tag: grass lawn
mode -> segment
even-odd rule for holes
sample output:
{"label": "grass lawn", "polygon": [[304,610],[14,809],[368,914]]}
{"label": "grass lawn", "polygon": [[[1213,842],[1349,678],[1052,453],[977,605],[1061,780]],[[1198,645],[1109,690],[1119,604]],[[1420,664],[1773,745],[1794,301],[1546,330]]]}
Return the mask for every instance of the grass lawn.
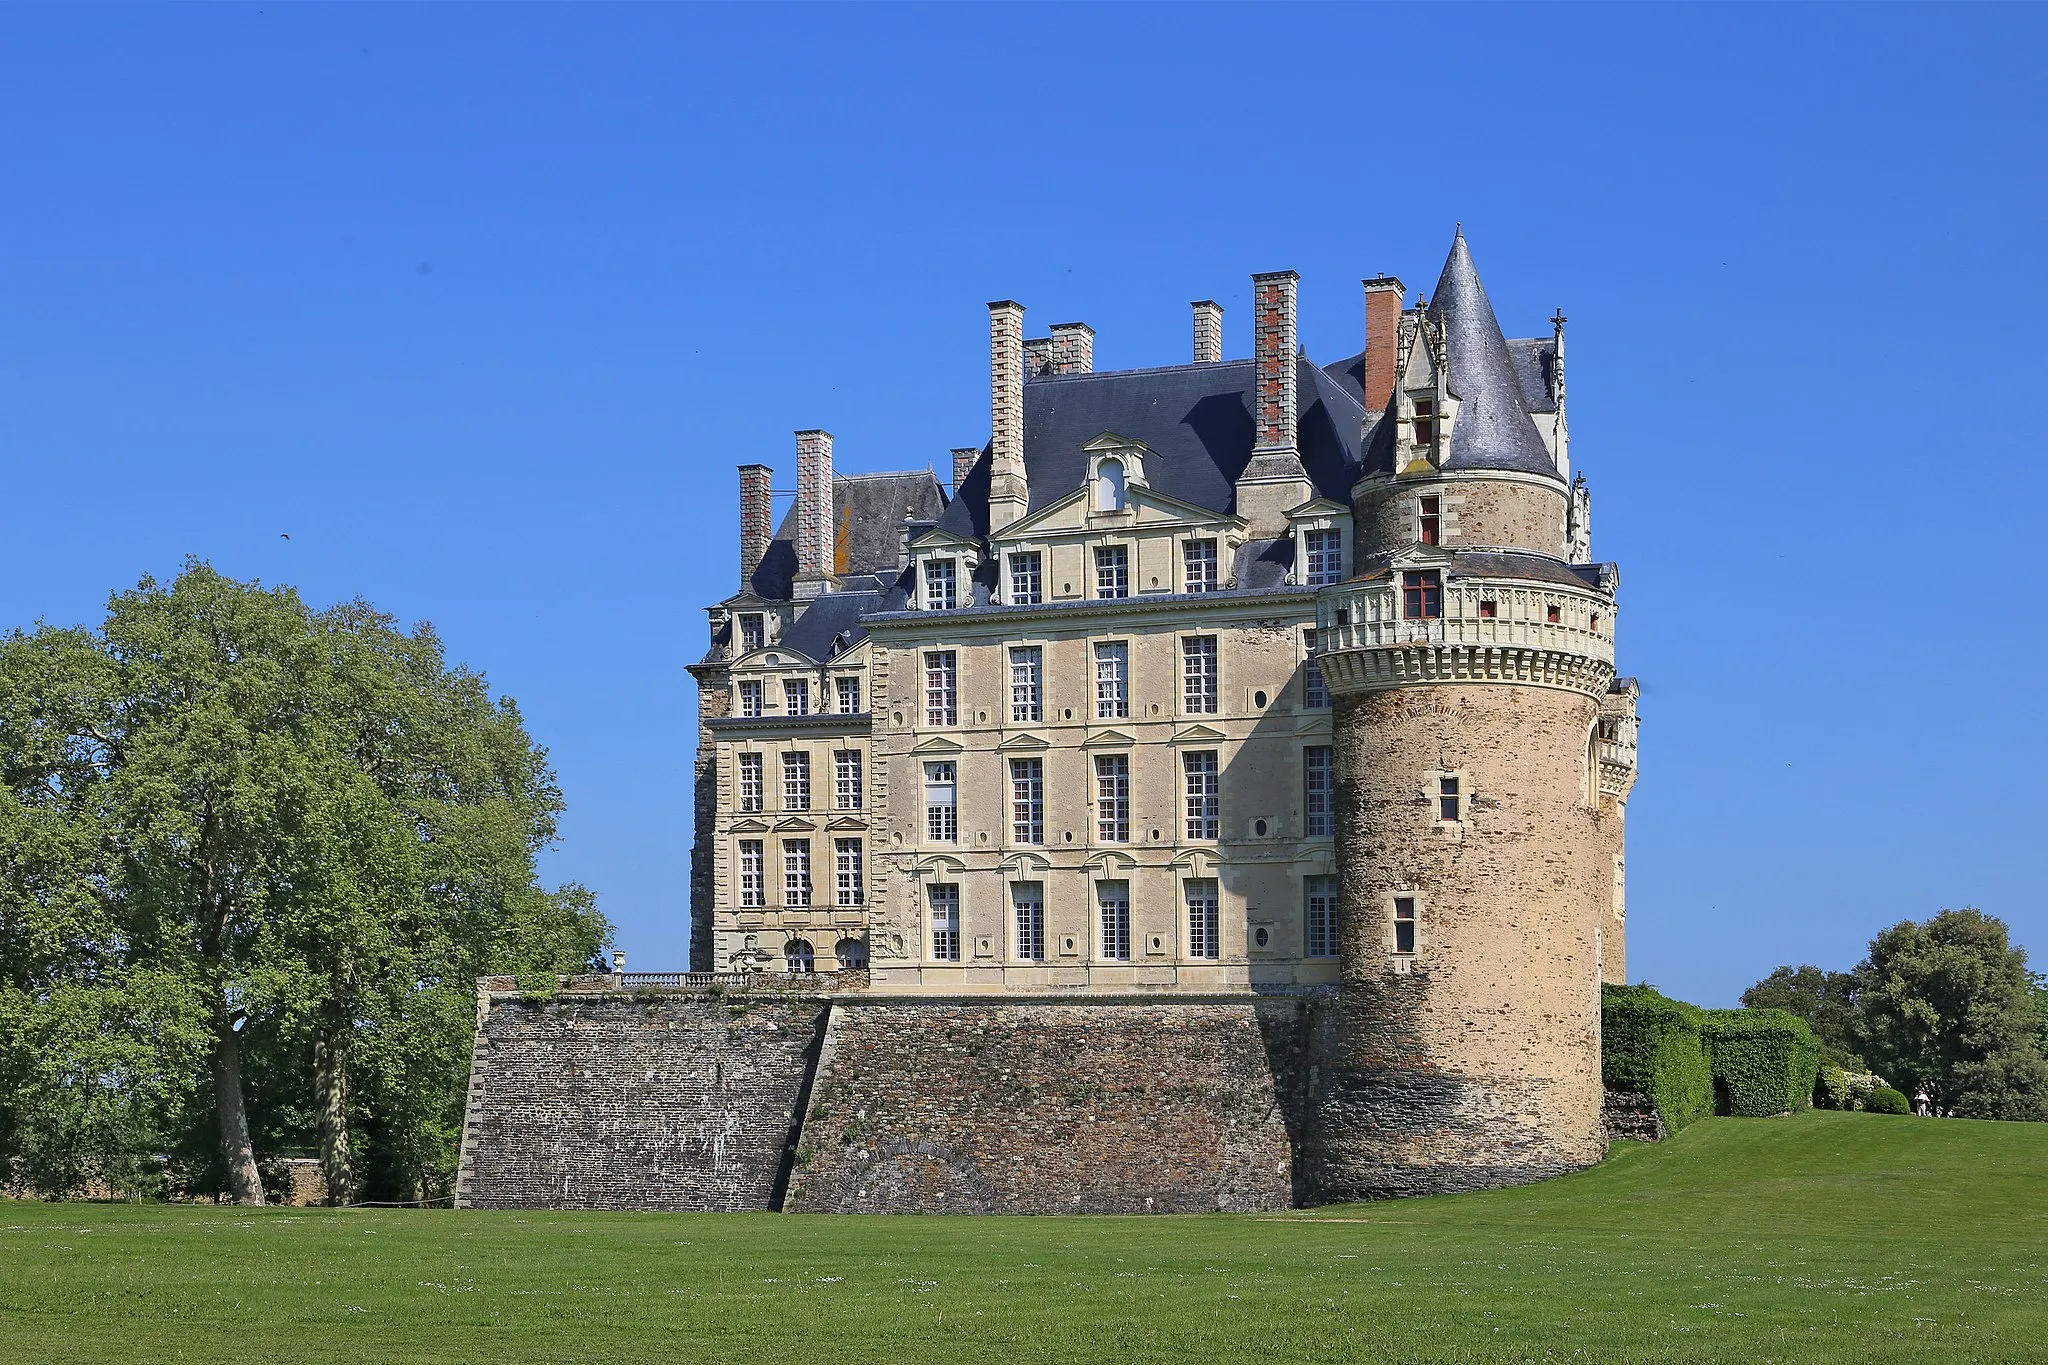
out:
{"label": "grass lawn", "polygon": [[1659,1147],[1624,1146],[1598,1169],[1524,1189],[1265,1216],[993,1219],[344,1211],[0,1202],[0,1361],[761,1361],[1139,1361],[1143,1362],[1570,1359],[1703,1361],[2040,1360],[2048,1357],[2048,1126],[1815,1113],[1784,1120],[1706,1120]]}

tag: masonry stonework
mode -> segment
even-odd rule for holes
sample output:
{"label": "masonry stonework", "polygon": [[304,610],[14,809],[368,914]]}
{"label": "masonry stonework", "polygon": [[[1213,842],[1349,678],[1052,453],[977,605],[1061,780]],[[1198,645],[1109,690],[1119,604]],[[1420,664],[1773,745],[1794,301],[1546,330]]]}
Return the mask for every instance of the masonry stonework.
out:
{"label": "masonry stonework", "polygon": [[1383,482],[1361,488],[1356,511],[1360,544],[1394,546],[1420,541],[1421,498],[1439,498],[1439,543],[1452,547],[1519,548],[1561,557],[1566,543],[1567,492],[1556,483],[1453,476]]}

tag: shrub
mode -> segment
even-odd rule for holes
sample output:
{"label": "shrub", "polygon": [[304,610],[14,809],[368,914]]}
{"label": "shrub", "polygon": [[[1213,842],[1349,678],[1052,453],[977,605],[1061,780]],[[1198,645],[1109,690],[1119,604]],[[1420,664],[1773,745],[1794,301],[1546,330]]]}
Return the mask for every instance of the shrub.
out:
{"label": "shrub", "polygon": [[1822,1046],[1809,1025],[1799,1017],[1781,1009],[1703,1010],[1703,1033],[1706,1038],[1717,1094],[1725,1096],[1727,1114],[1761,1118],[1807,1107],[1814,1090]]}
{"label": "shrub", "polygon": [[1840,1110],[1853,1107],[1848,1090],[1848,1075],[1843,1068],[1831,1061],[1823,1060],[1817,1071],[1815,1084],[1812,1094],[1813,1107],[1834,1110]]}
{"label": "shrub", "polygon": [[1902,1115],[1911,1112],[1907,1098],[1900,1092],[1887,1086],[1881,1086],[1872,1090],[1864,1104],[1865,1111],[1871,1113],[1898,1114]]}
{"label": "shrub", "polygon": [[1701,1011],[1690,1005],[1667,998],[1650,986],[1608,986],[1603,987],[1602,1034],[1604,1083],[1609,1089],[1650,1094],[1668,1131],[1674,1133],[1708,1111],[1712,1086],[1711,1064],[1701,1026]]}

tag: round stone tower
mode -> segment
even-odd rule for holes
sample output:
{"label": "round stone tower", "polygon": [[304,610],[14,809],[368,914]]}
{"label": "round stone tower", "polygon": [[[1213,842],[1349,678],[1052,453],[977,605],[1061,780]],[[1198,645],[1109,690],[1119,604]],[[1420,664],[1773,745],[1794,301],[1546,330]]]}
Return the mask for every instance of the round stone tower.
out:
{"label": "round stone tower", "polygon": [[[1568,484],[1562,404],[1562,319],[1552,345],[1504,340],[1460,235],[1429,307],[1409,317],[1396,391],[1367,448],[1366,471],[1353,493],[1358,531],[1353,578],[1320,593],[1319,662],[1335,704],[1340,988],[1319,1029],[1306,1176],[1320,1199],[1341,1200],[1477,1188],[1535,1180],[1597,1161],[1603,1152],[1599,1006],[1606,927],[1618,909],[1619,803],[1603,800],[1603,711],[1613,716],[1615,569],[1584,562],[1585,495]],[[1633,691],[1625,696],[1633,740]]]}

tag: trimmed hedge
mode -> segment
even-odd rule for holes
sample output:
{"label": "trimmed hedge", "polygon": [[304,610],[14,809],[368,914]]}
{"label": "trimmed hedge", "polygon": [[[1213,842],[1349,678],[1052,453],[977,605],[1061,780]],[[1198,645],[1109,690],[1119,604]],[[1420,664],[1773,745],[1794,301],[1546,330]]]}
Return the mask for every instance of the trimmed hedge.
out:
{"label": "trimmed hedge", "polygon": [[1910,1113],[1910,1104],[1906,1097],[1900,1092],[1889,1087],[1880,1086],[1873,1090],[1865,1102],[1865,1111],[1870,1113],[1904,1115]]}
{"label": "trimmed hedge", "polygon": [[1650,986],[1603,986],[1602,1030],[1604,1083],[1609,1089],[1645,1093],[1653,1098],[1668,1132],[1675,1132],[1711,1111],[1742,1116],[1768,1116],[1809,1106],[1819,1070],[1820,1044],[1805,1021],[1781,1010],[1705,1010],[1664,996]]}

